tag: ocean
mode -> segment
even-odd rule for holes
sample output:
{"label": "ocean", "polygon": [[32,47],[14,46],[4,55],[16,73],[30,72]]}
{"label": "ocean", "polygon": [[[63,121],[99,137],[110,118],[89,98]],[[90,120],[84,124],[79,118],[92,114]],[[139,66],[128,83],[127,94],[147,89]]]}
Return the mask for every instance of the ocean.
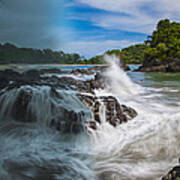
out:
{"label": "ocean", "polygon": [[[108,57],[109,66],[103,71],[93,69],[90,74],[85,73],[70,73],[70,70],[80,68],[76,67],[60,68],[61,72],[57,73],[44,73],[41,77],[41,83],[37,81],[26,79],[19,82],[9,81],[9,85],[0,89],[0,179],[3,180],[160,180],[173,166],[177,165],[180,154],[180,73],[154,73],[132,72],[139,66],[133,65],[130,66],[131,70],[126,72],[121,69],[115,58]],[[71,82],[82,82],[93,80],[97,72],[102,74],[107,79],[105,88],[94,89],[93,96],[100,97],[115,97],[119,103],[132,108],[137,112],[137,116],[128,122],[120,124],[115,127],[107,122],[103,105],[100,111],[101,122],[96,130],[87,131],[85,122],[93,119],[93,112],[87,107],[83,103],[78,94],[80,93],[73,83],[71,84],[68,78],[72,78]],[[32,66],[29,68],[21,67],[20,72],[34,69],[39,70],[45,67],[40,66]],[[92,96],[92,92],[80,92],[83,94]],[[95,66],[83,66],[82,69],[93,68]],[[53,68],[59,68],[54,65]],[[53,67],[48,66],[48,69]]]}

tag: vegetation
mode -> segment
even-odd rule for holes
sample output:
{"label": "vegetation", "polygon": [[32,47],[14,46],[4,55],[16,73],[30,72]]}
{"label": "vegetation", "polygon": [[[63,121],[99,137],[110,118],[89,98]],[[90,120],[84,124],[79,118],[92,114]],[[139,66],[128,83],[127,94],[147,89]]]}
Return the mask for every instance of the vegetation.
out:
{"label": "vegetation", "polygon": [[151,36],[148,36],[148,40],[144,42],[148,45],[144,52],[144,59],[143,66],[152,66],[167,65],[167,66],[172,63],[175,63],[175,65],[180,65],[180,23],[175,22],[171,22],[167,19],[159,21],[159,22],[156,29],[152,34]]}
{"label": "vegetation", "polygon": [[84,58],[80,56],[81,55],[75,53],[71,54],[67,54],[62,51],[53,51],[50,49],[44,49],[44,50],[28,48],[19,48],[9,43],[3,44],[5,45],[0,44],[0,64],[15,64],[19,63],[26,64],[38,64],[36,63],[43,64],[49,64],[53,63],[64,64],[79,64]]}
{"label": "vegetation", "polygon": [[143,53],[147,45],[143,44],[139,44],[135,45],[125,48],[121,50],[119,49],[115,49],[106,51],[103,55],[96,56],[91,58],[90,59],[83,62],[85,64],[103,64],[107,63],[103,60],[103,56],[107,54],[108,55],[117,55],[115,56],[120,57],[122,65],[123,64],[142,64],[143,59],[144,55]]}
{"label": "vegetation", "polygon": [[104,59],[104,55],[117,55],[115,56],[120,57],[121,56],[120,51],[121,50],[115,49],[113,50],[109,50],[104,53],[104,54],[93,57],[88,60],[83,61],[84,64],[106,64],[105,60]]}
{"label": "vegetation", "polygon": [[[162,66],[163,65],[167,67],[167,71],[179,71],[180,67],[180,23],[175,22],[171,22],[167,19],[163,20],[160,20],[155,31],[153,32],[151,36],[148,36],[148,38],[143,44],[139,44],[131,46],[128,47],[121,50],[117,49],[105,52],[102,56],[97,56],[90,59],[88,61],[89,64],[98,63],[104,63],[102,59],[104,58],[102,58],[104,54],[114,54],[120,57],[123,62],[125,61],[128,64],[143,64],[144,67],[158,66]],[[177,66],[175,70],[173,66]],[[166,71],[165,67],[162,71]],[[161,71],[161,69],[158,70]]]}
{"label": "vegetation", "polygon": [[121,56],[124,61],[128,64],[142,64],[144,57],[144,51],[147,47],[147,45],[145,44],[136,44],[138,45],[133,45],[128,47],[121,50]]}
{"label": "vegetation", "polygon": [[142,44],[133,45],[123,49],[122,50],[116,49],[106,51],[104,54],[98,56],[93,57],[88,60],[75,53],[71,54],[64,53],[63,51],[53,51],[50,49],[46,49],[42,50],[29,48],[19,48],[13,45],[8,43],[4,44],[5,45],[0,44],[0,64],[12,64],[21,63],[26,64],[47,63],[70,64],[103,64],[107,63],[102,59],[105,54],[112,55],[114,54],[120,58],[123,65],[128,64],[143,64],[143,67],[159,66],[164,65],[168,67],[173,64],[175,66],[180,66],[180,23],[175,22],[171,22],[167,19],[160,21],[159,22],[156,29],[148,39]]}
{"label": "vegetation", "polygon": [[85,64],[106,64],[106,63],[103,58],[103,55],[98,55],[100,56],[96,56],[91,58],[87,60],[84,60],[80,63]]}

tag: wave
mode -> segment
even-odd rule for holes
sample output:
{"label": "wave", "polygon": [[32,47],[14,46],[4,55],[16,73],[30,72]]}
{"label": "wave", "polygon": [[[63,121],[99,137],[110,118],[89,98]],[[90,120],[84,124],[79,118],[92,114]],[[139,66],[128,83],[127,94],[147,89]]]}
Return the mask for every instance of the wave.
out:
{"label": "wave", "polygon": [[[72,88],[58,87],[53,87],[57,80],[54,77],[54,84],[50,86],[44,84],[39,86],[35,83],[31,85],[23,85],[13,88],[9,88],[5,89],[0,92],[0,142],[1,146],[0,151],[0,179],[5,180],[27,180],[31,179],[36,180],[65,180],[69,179],[78,180],[158,180],[176,163],[179,156],[180,142],[179,143],[180,133],[180,110],[179,106],[172,106],[161,101],[162,91],[170,91],[166,88],[156,89],[141,86],[132,81],[129,77],[120,67],[118,58],[113,56],[106,56],[105,58],[109,65],[108,69],[102,72],[106,83],[105,89],[95,89],[93,96],[91,92],[81,92],[81,95],[96,97],[96,99],[100,104],[100,115],[101,123],[97,129],[87,135],[85,124],[87,120],[93,120],[93,115],[91,110],[86,107],[78,96],[79,92]],[[111,96],[116,98],[120,104],[125,104],[135,109],[138,115],[132,120],[115,127],[107,123],[105,113],[106,109],[101,97]],[[49,83],[51,80],[50,76],[57,76],[59,82],[62,77],[71,78],[78,81],[94,80],[94,74],[88,75],[70,74],[50,74],[45,73],[43,76],[45,82],[47,76]],[[172,89],[172,93],[176,93],[176,89]],[[62,83],[67,83],[65,78]]]}
{"label": "wave", "polygon": [[126,74],[126,73],[121,70],[119,64],[115,63],[119,60],[115,57],[106,57],[107,61],[111,64],[110,68],[104,74],[109,78],[110,86],[103,92],[98,94],[111,93],[118,97],[121,103],[123,101],[135,108],[138,112],[138,116],[132,120],[115,128],[106,123],[104,123],[99,131],[94,132],[91,140],[95,159],[95,170],[100,180],[125,180],[129,179],[134,180],[159,180],[172,166],[177,164],[177,160],[180,155],[179,149],[180,145],[179,139],[180,137],[180,118],[179,107],[173,107],[157,103],[157,101],[153,99],[147,100],[147,94],[149,93],[150,89],[142,87],[132,82]]}

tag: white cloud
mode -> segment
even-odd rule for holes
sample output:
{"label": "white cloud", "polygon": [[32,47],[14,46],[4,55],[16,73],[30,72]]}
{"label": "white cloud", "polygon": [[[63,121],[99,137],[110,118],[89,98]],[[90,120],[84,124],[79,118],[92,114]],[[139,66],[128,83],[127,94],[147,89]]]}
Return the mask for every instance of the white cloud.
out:
{"label": "white cloud", "polygon": [[[87,18],[91,21],[96,25],[104,28],[111,29],[116,29],[129,31],[133,32],[148,33],[148,34],[152,32],[155,27],[155,25],[158,21],[159,20],[163,18],[169,18],[172,20],[179,20],[176,18],[180,17],[180,1],[178,0],[170,0],[172,1],[166,0],[112,0],[75,0],[77,1],[88,5],[92,7],[104,10],[114,12],[114,14],[113,15],[108,13],[105,15],[103,14],[95,15]],[[121,14],[124,13],[124,15]]]}
{"label": "white cloud", "polygon": [[125,17],[117,15],[108,15],[104,17],[101,16],[97,18],[92,18],[92,23],[93,21],[94,25],[103,27],[107,29],[125,30],[126,31],[142,33],[151,33],[156,23],[156,20],[154,19],[148,18],[144,16],[140,17]]}
{"label": "white cloud", "polygon": [[106,51],[110,49],[120,49],[128,46],[133,44],[140,43],[140,42],[131,41],[127,40],[106,40],[104,41],[79,41],[67,42],[63,49],[61,49],[65,51],[66,52],[76,52],[87,57],[91,57],[97,55],[103,54]]}

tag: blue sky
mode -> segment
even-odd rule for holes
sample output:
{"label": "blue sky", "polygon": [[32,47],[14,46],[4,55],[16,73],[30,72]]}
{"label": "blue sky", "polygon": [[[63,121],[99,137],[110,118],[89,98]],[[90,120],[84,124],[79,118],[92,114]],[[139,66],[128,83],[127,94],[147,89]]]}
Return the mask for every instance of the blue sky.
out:
{"label": "blue sky", "polygon": [[108,49],[118,48],[119,49],[126,47],[132,44],[143,42],[149,34],[153,31],[156,26],[156,23],[161,19],[167,18],[178,21],[180,17],[180,4],[179,0],[158,0],[160,1],[154,0],[69,0],[64,4],[65,10],[65,14],[64,19],[65,23],[64,27],[67,31],[63,33],[65,38],[63,50],[67,52],[77,52],[84,56],[89,57],[99,54],[101,54]]}
{"label": "blue sky", "polygon": [[104,53],[107,49],[120,49],[134,44],[143,42],[146,38],[155,29],[157,22],[161,19],[169,18],[171,20],[176,21],[180,20],[180,0],[37,0],[10,0],[2,1],[0,0],[0,21],[1,25],[0,30],[0,43],[10,42],[21,47],[44,48],[50,48],[56,50],[62,50],[66,52],[76,52],[88,58],[97,55]]}

